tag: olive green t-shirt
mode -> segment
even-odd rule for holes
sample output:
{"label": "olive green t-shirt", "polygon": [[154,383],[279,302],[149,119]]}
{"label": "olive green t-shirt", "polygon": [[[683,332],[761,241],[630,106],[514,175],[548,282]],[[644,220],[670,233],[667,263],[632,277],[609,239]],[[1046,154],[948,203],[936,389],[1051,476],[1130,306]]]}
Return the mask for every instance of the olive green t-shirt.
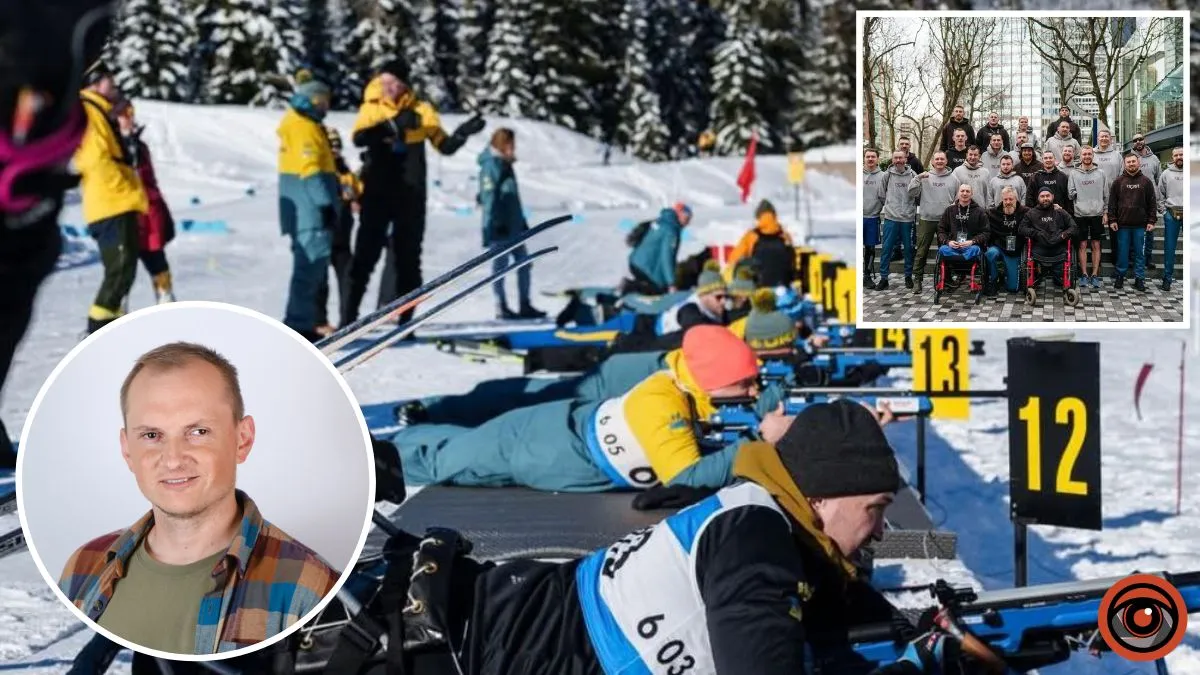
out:
{"label": "olive green t-shirt", "polygon": [[175,654],[193,654],[200,603],[204,595],[213,589],[212,570],[226,551],[186,565],[170,565],[155,560],[146,552],[144,539],[130,558],[126,575],[116,583],[113,596],[98,622],[100,626],[138,645]]}

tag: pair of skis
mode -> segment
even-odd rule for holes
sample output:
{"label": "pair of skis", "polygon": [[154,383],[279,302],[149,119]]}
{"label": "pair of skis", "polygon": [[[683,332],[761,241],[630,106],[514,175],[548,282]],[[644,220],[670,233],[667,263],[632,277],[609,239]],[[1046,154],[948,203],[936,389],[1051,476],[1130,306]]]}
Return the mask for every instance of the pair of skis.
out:
{"label": "pair of skis", "polygon": [[[337,354],[353,343],[388,323],[391,317],[415,308],[466,275],[509,253],[534,237],[556,226],[571,220],[572,215],[563,215],[544,221],[509,242],[492,248],[440,276],[428,283],[317,342],[316,346],[344,373],[368,360],[390,346],[412,334],[416,329],[456,306],[475,293],[508,274],[558,250],[556,245],[533,252],[519,262],[509,264],[461,290],[418,317],[390,329],[381,336],[372,337],[367,345],[358,351],[336,358]],[[0,535],[0,558],[23,550],[26,545],[23,531],[19,528]],[[17,509],[15,492],[0,499],[0,516]]]}
{"label": "pair of skis", "polygon": [[529,240],[550,229],[572,219],[572,215],[563,215],[542,222],[506,243],[492,248],[345,327],[316,343],[317,348],[331,360],[341,373],[345,373],[412,334],[421,326],[459,304],[473,294],[512,272],[528,265],[540,258],[558,250],[556,245],[533,252],[519,262],[509,264],[456,293],[420,316],[390,329],[381,336],[373,337],[366,346],[350,354],[336,356],[350,345],[388,323],[392,316],[412,310],[431,298],[445,287],[459,280],[465,275],[509,253]]}

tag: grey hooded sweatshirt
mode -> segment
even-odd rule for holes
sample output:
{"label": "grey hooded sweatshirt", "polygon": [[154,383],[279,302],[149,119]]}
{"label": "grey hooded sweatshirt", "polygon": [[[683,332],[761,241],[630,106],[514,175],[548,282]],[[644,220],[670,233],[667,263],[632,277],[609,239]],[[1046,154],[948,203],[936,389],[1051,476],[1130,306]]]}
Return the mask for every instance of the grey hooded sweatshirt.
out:
{"label": "grey hooded sweatshirt", "polygon": [[1003,150],[993,155],[990,147],[981,153],[981,162],[984,167],[988,169],[990,175],[994,176],[999,174],[999,168],[1001,159],[1009,153]]}
{"label": "grey hooded sweatshirt", "polygon": [[864,167],[862,182],[863,188],[863,218],[879,217],[883,207],[884,201],[882,186],[883,172],[878,167],[873,171],[869,171]]}
{"label": "grey hooded sweatshirt", "polygon": [[1171,164],[1162,173],[1158,182],[1158,188],[1159,198],[1157,202],[1158,210],[1160,215],[1169,207],[1177,210],[1182,209],[1185,184],[1183,170]]}
{"label": "grey hooded sweatshirt", "polygon": [[1120,175],[1123,170],[1123,156],[1121,151],[1115,144],[1111,144],[1108,150],[1102,150],[1097,146],[1093,148],[1094,156],[1093,160],[1095,164],[1099,166],[1101,170],[1106,176],[1110,185]]}
{"label": "grey hooded sweatshirt", "polygon": [[1011,170],[1008,174],[1002,174],[998,172],[989,179],[988,184],[988,189],[989,197],[988,202],[989,206],[994,206],[1000,203],[1002,196],[1001,191],[1006,187],[1011,187],[1016,191],[1018,198],[1018,204],[1023,204],[1025,200],[1027,188],[1027,184],[1024,178],[1019,174]]}
{"label": "grey hooded sweatshirt", "polygon": [[987,207],[989,197],[988,188],[990,173],[981,163],[972,168],[965,163],[953,171],[952,177],[956,180],[955,193],[957,195],[958,186],[965,183],[971,185],[973,193],[972,198],[982,209]]}
{"label": "grey hooded sweatshirt", "polygon": [[935,169],[931,168],[927,177],[914,180],[910,187],[910,195],[914,198],[920,198],[919,218],[925,220],[938,221],[948,206],[956,199],[959,183],[955,181],[949,169],[943,169],[940,173]]}
{"label": "grey hooded sweatshirt", "polygon": [[1060,135],[1056,135],[1046,140],[1044,150],[1052,152],[1055,158],[1056,163],[1062,163],[1063,148],[1068,146],[1073,147],[1074,151],[1073,157],[1078,158],[1081,154],[1081,148],[1080,143],[1069,134],[1065,138]]}
{"label": "grey hooded sweatshirt", "polygon": [[1155,155],[1148,147],[1144,147],[1142,152],[1131,151],[1138,156],[1142,172],[1146,177],[1150,179],[1152,184],[1157,185],[1161,174],[1161,163],[1157,155]]}
{"label": "grey hooded sweatshirt", "polygon": [[1074,217],[1087,217],[1100,216],[1106,211],[1111,183],[1102,169],[1094,163],[1090,168],[1086,169],[1081,165],[1068,172],[1068,194],[1074,205]]}
{"label": "grey hooded sweatshirt", "polygon": [[893,221],[910,223],[915,222],[917,214],[917,206],[914,198],[909,191],[911,184],[915,180],[916,174],[911,168],[905,165],[903,172],[896,171],[894,165],[883,173],[882,189],[884,196],[884,204],[881,214],[884,219]]}

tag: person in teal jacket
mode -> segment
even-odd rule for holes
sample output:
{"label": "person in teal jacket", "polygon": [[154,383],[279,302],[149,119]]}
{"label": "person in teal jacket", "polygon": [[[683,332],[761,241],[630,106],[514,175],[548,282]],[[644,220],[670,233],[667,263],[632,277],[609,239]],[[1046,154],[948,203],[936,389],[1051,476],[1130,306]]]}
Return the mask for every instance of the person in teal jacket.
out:
{"label": "person in teal jacket", "polygon": [[[520,198],[513,165],[515,161],[515,132],[508,128],[499,128],[493,133],[490,146],[484,149],[477,159],[480,168],[478,202],[481,209],[483,245],[489,247],[501,244],[529,230]],[[547,314],[533,307],[530,300],[531,284],[531,267],[527,265],[517,270],[519,305],[517,313],[512,311],[507,302],[503,277],[493,281],[493,288],[497,304],[496,314],[498,319],[542,319]],[[493,272],[498,272],[510,262],[517,263],[529,256],[523,243],[507,255],[493,259]]]}
{"label": "person in teal jacket", "polygon": [[741,442],[710,444],[700,426],[716,413],[713,398],[757,396],[756,412],[763,421],[760,430],[765,439],[789,423],[780,406],[783,392],[773,385],[760,393],[758,387],[759,364],[752,348],[723,326],[697,326],[685,334],[682,348],[665,354],[663,366],[627,391],[601,400],[564,399],[511,410],[475,428],[443,424],[419,424],[400,430],[389,439],[397,449],[408,485],[442,484],[486,487],[523,486],[546,491],[587,492],[646,488],[658,484],[721,488],[731,477],[732,460]]}
{"label": "person in teal jacket", "polygon": [[327,85],[302,75],[277,131],[280,144],[279,157],[279,201],[281,234],[292,239],[293,268],[285,314],[284,323],[310,340],[317,341],[317,297],[322,280],[326,278],[332,249],[332,233],[338,222],[339,187],[334,156],[322,123],[330,103],[330,91]]}
{"label": "person in teal jacket", "polygon": [[674,290],[675,282],[676,260],[683,228],[691,222],[692,208],[684,203],[677,203],[671,208],[661,210],[658,219],[641,233],[629,255],[629,268],[634,280],[623,289],[624,293],[635,292],[653,295],[662,295]]}

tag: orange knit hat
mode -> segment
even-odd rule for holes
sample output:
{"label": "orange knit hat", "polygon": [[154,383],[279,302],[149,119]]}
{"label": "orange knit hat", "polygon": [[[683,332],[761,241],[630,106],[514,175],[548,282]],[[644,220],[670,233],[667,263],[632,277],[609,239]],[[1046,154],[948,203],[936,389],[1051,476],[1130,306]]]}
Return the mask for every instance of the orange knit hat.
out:
{"label": "orange knit hat", "polygon": [[710,392],[756,376],[758,372],[758,364],[753,350],[743,341],[725,327],[713,325],[700,325],[686,330],[682,346],[684,360],[696,383],[704,390]]}

